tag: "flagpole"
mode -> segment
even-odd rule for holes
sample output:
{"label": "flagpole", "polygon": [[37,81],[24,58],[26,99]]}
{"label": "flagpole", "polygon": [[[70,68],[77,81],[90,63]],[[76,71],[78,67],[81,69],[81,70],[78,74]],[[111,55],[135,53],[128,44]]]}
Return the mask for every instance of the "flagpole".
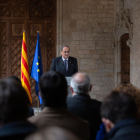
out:
{"label": "flagpole", "polygon": [[38,97],[37,104],[37,114],[39,114],[39,99]]}
{"label": "flagpole", "polygon": [[[37,105],[38,103],[37,107],[38,105],[38,110],[37,108],[38,112],[39,115],[39,97],[38,100]],[[39,31],[36,32],[39,33]]]}

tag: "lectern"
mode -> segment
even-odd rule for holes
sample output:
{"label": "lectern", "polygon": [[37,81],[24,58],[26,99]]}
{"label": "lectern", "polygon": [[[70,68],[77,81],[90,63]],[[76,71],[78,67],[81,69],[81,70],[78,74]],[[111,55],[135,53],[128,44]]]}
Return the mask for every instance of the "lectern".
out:
{"label": "lectern", "polygon": [[70,88],[70,82],[72,78],[73,77],[65,77],[67,82],[68,93],[68,97],[72,96],[72,94]]}

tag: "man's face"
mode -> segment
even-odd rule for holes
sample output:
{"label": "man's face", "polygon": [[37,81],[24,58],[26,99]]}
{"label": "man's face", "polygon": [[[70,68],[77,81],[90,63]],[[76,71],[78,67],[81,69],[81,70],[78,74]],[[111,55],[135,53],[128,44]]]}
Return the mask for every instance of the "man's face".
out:
{"label": "man's face", "polygon": [[62,52],[61,50],[61,54],[64,59],[67,59],[69,56],[69,48],[68,47],[64,47],[63,50]]}

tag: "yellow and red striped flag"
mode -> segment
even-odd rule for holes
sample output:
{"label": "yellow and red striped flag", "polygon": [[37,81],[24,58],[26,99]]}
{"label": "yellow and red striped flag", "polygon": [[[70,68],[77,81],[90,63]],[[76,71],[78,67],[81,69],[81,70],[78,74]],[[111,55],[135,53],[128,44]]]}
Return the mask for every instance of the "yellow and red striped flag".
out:
{"label": "yellow and red striped flag", "polygon": [[31,104],[32,102],[31,94],[30,85],[29,73],[28,60],[27,53],[26,42],[25,35],[25,31],[23,31],[23,37],[22,44],[21,59],[21,82],[23,87],[26,91],[30,101]]}

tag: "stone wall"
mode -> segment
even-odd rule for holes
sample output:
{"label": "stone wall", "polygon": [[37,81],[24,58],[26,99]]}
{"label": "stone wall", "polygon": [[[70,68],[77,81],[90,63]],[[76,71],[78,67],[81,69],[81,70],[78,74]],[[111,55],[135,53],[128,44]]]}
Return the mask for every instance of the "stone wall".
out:
{"label": "stone wall", "polygon": [[77,58],[78,60],[79,71],[86,72],[90,76],[93,87],[91,93],[91,97],[100,100],[102,100],[106,94],[110,92],[114,87],[114,50],[111,45],[113,41],[114,13],[114,0],[58,0],[57,3],[59,7],[57,13],[58,21],[57,31],[58,29],[57,35],[57,39],[58,55],[60,55],[59,50],[60,50],[60,46],[65,44],[69,45],[71,49],[70,51],[70,55]]}
{"label": "stone wall", "polygon": [[139,87],[140,89],[140,30],[139,32],[140,28],[140,1],[138,0],[136,0],[132,2],[132,0],[131,0],[129,4],[130,4],[131,8],[133,15],[132,13],[133,17],[132,16],[133,20],[133,39],[131,51],[131,70],[130,68],[131,72],[131,81],[133,85],[134,83],[134,85]]}

